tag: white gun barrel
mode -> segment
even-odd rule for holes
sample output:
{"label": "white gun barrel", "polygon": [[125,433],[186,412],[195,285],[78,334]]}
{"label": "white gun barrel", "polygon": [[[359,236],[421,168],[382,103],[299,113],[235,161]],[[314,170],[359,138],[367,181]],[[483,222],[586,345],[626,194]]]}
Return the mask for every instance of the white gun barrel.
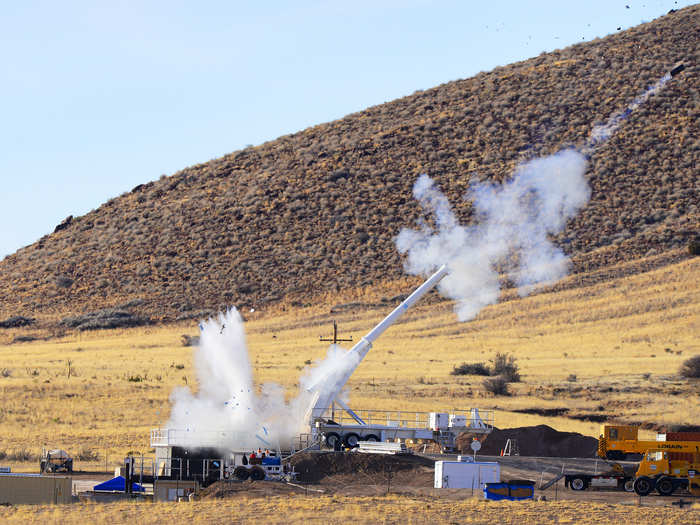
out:
{"label": "white gun barrel", "polygon": [[345,385],[352,374],[371,348],[373,343],[379,336],[402,316],[404,312],[419,300],[428,292],[437,285],[442,278],[447,274],[447,266],[443,265],[366,335],[351,348],[343,357],[343,366],[338,367],[325,377],[321,378],[306,389],[311,392],[318,392],[319,396],[315,397],[311,413],[312,418],[321,417],[323,413],[330,405]]}
{"label": "white gun barrel", "polygon": [[429,291],[436,286],[439,281],[447,274],[447,266],[443,265],[428,279],[411,294],[386,317],[367,334],[364,338],[370,345],[389,327],[409,308],[419,300]]}

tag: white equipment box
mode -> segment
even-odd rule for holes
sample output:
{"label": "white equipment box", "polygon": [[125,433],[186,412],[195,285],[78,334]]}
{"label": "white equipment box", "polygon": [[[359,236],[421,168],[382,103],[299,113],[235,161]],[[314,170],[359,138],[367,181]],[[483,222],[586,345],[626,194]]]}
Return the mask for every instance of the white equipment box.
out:
{"label": "white equipment box", "polygon": [[432,431],[447,430],[449,424],[448,413],[443,413],[429,412],[429,427]]}
{"label": "white equipment box", "polygon": [[476,462],[454,461],[435,461],[434,488],[465,488],[479,490],[483,489],[485,483],[495,483],[500,482],[500,465],[496,462]]}

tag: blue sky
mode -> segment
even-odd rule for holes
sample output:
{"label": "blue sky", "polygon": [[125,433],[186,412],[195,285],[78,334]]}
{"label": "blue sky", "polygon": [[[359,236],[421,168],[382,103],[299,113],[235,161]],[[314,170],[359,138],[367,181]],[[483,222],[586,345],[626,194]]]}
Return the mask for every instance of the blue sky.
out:
{"label": "blue sky", "polygon": [[0,128],[0,225],[0,258],[40,238],[68,215],[81,215],[135,186],[221,155],[425,89],[576,43],[613,33],[694,3],[670,0],[569,2],[565,1],[353,1],[241,2],[229,1],[29,1],[5,2],[0,13],[0,105],[2,121]]}

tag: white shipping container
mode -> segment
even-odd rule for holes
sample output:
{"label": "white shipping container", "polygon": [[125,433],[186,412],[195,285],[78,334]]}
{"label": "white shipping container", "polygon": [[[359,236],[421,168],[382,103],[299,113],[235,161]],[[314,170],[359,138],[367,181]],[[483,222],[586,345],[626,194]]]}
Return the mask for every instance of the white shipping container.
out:
{"label": "white shipping container", "polygon": [[434,488],[468,488],[476,490],[480,490],[484,488],[484,483],[495,483],[500,482],[500,465],[496,462],[466,462],[444,461],[435,461]]}

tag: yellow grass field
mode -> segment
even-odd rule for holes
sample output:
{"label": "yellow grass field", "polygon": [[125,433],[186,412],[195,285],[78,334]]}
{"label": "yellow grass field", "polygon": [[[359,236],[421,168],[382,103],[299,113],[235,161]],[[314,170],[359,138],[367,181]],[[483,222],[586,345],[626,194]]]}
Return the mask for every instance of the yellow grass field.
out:
{"label": "yellow grass field", "polygon": [[[700,423],[700,383],[677,376],[682,361],[700,352],[700,258],[695,258],[664,268],[595,285],[519,298],[510,295],[504,302],[485,309],[474,322],[458,323],[448,302],[429,301],[419,305],[382,336],[349,382],[351,405],[356,408],[426,411],[473,407],[495,409],[496,427],[542,424],[596,436],[600,424],[563,417],[545,417],[511,411],[530,408],[567,407],[571,414],[605,414],[623,421],[695,424]],[[85,468],[117,464],[127,452],[149,453],[149,430],[168,421],[170,392],[177,386],[196,387],[192,362],[193,348],[181,346],[181,334],[197,334],[196,322],[185,325],[77,333],[56,339],[0,345],[0,423],[2,427],[1,463],[23,470],[34,470],[37,462],[19,462],[22,456],[37,455],[43,446],[65,448],[76,456],[78,469],[84,459]],[[322,358],[327,347],[318,337],[330,335],[332,318],[338,320],[342,336],[361,337],[391,309],[385,305],[331,315],[328,306],[260,314],[246,323],[250,353],[258,382],[277,381],[294,394],[306,361]],[[522,382],[511,384],[512,397],[494,397],[482,387],[483,377],[449,375],[455,365],[465,362],[488,361],[498,351],[515,355],[522,371]]]}
{"label": "yellow grass field", "polygon": [[474,499],[455,501],[434,498],[390,495],[383,497],[313,497],[300,495],[293,498],[274,496],[267,498],[250,498],[242,496],[235,499],[201,501],[190,503],[145,503],[77,504],[70,506],[23,506],[11,508],[0,508],[0,521],[8,524],[23,523],[33,520],[49,524],[118,523],[194,523],[221,524],[259,522],[268,524],[289,523],[399,523],[405,524],[440,523],[501,524],[547,523],[573,524],[642,523],[671,523],[675,525],[694,524],[700,520],[700,507],[696,504],[691,508],[679,508],[601,504],[564,501],[490,502]]}

